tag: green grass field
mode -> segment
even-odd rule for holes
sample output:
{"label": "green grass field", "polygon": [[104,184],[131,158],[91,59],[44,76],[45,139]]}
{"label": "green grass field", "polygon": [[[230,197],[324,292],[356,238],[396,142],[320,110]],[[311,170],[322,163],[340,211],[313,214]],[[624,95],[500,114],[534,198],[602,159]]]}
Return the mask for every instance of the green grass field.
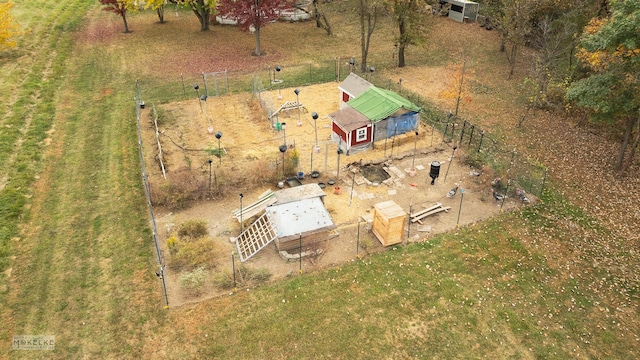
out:
{"label": "green grass field", "polygon": [[[580,256],[584,261],[573,269],[557,260],[581,248],[569,244],[607,236],[610,231],[551,188],[541,204],[416,244],[398,248],[320,272],[302,275],[230,296],[180,308],[163,309],[162,286],[154,274],[157,265],[140,173],[134,105],[135,80],[143,76],[148,88],[157,90],[176,79],[176,73],[152,69],[154,51],[166,51],[166,29],[177,29],[178,20],[164,25],[153,24],[153,12],[131,15],[132,35],[114,34],[109,41],[85,42],[80,40],[89,23],[112,22],[120,27],[119,18],[98,10],[97,3],[78,0],[61,1],[16,1],[15,19],[30,32],[20,40],[20,47],[0,56],[0,163],[0,315],[0,358],[138,358],[303,359],[312,358],[369,359],[434,358],[547,359],[588,358],[631,359],[640,357],[640,346],[637,292],[597,266],[583,266],[598,256],[586,250]],[[285,35],[263,45],[279,61],[293,64],[313,60],[319,43],[326,42],[323,54],[358,54],[356,23],[347,25],[350,13],[344,3],[336,3],[330,14],[338,35],[330,40],[308,23],[303,26],[308,40],[298,46],[283,43]],[[53,352],[11,351],[13,335],[56,335],[56,348]],[[179,12],[193,25],[170,41],[178,42],[195,38],[207,45],[210,38],[238,36],[229,29],[212,28],[211,34],[198,34],[196,18],[187,11]],[[390,25],[383,23],[372,56],[382,64],[392,43]],[[445,62],[449,53],[430,44],[414,51],[436,54],[413,65]],[[270,34],[295,28],[293,24],[274,25]]]}

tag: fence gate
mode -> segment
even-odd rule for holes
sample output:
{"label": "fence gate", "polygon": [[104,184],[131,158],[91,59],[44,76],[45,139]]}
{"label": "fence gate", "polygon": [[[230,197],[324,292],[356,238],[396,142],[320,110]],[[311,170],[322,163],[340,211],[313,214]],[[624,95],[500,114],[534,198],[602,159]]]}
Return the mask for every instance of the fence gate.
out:
{"label": "fence gate", "polygon": [[205,88],[205,92],[206,96],[216,96],[225,95],[229,94],[229,83],[228,72],[227,70],[220,72],[203,73],[203,79]]}

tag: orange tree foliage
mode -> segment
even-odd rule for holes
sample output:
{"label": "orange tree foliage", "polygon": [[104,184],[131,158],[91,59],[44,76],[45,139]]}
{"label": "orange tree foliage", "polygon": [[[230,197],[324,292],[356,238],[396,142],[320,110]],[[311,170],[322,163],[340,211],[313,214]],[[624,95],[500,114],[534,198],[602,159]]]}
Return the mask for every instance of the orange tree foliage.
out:
{"label": "orange tree foliage", "polygon": [[446,72],[450,74],[445,85],[444,89],[440,92],[439,97],[447,99],[456,99],[455,111],[453,115],[457,116],[460,102],[463,101],[470,102],[472,99],[465,82],[465,77],[474,74],[466,68],[466,61],[465,59],[461,65],[449,65]]}
{"label": "orange tree foliage", "polygon": [[12,18],[10,12],[14,5],[13,1],[0,1],[0,50],[11,48],[15,47],[16,45],[14,38],[19,35],[18,26],[14,23]]}

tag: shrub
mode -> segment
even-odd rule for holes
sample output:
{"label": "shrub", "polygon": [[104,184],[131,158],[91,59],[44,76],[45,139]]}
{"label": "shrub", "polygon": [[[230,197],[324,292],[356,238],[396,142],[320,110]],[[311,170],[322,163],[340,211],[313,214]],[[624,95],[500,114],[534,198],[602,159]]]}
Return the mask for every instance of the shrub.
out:
{"label": "shrub", "polygon": [[202,290],[205,280],[206,274],[205,267],[199,267],[195,269],[195,270],[181,274],[179,280],[181,288],[186,290],[189,294],[194,295],[198,295]]}
{"label": "shrub", "polygon": [[170,253],[172,256],[176,254],[178,251],[178,246],[179,242],[177,238],[174,235],[166,240],[166,243]]}
{"label": "shrub", "polygon": [[208,234],[207,224],[205,220],[198,219],[196,220],[189,220],[183,223],[180,227],[178,231],[178,235],[181,239],[188,240],[195,240],[203,237]]}
{"label": "shrub", "polygon": [[233,281],[233,277],[231,272],[227,271],[224,272],[216,273],[213,278],[212,282],[213,286],[219,289],[227,290],[232,289],[234,284]]}
{"label": "shrub", "polygon": [[204,199],[209,194],[208,183],[208,176],[204,176],[200,173],[186,168],[173,171],[169,171],[167,175],[167,181],[159,183],[150,182],[150,195],[153,206],[166,206],[172,209],[182,209],[187,207],[191,201]]}
{"label": "shrub", "polygon": [[[236,287],[245,287],[262,284],[270,279],[272,275],[268,270],[263,268],[259,269],[253,269],[243,265],[238,266],[240,267],[236,267]],[[233,288],[234,283],[233,274],[227,271],[215,275],[212,282],[216,288],[228,290]]]}
{"label": "shrub", "polygon": [[295,149],[294,149],[290,151],[289,156],[289,161],[287,165],[286,163],[287,172],[290,173],[294,173],[296,168],[298,168],[299,164],[299,155],[297,150]]}
{"label": "shrub", "polygon": [[203,266],[207,266],[210,268],[216,267],[215,259],[220,252],[219,248],[210,238],[203,238],[195,241],[183,242],[178,241],[178,250],[171,258],[170,265],[177,270],[191,270]]}

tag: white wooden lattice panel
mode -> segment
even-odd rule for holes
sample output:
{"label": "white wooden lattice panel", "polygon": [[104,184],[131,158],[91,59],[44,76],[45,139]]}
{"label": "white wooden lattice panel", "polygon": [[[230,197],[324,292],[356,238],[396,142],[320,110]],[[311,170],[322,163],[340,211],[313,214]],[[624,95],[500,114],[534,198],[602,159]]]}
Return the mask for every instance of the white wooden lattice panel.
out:
{"label": "white wooden lattice panel", "polygon": [[250,258],[263,248],[277,238],[276,233],[266,213],[259,218],[248,228],[236,238],[236,246],[241,262],[244,262]]}

